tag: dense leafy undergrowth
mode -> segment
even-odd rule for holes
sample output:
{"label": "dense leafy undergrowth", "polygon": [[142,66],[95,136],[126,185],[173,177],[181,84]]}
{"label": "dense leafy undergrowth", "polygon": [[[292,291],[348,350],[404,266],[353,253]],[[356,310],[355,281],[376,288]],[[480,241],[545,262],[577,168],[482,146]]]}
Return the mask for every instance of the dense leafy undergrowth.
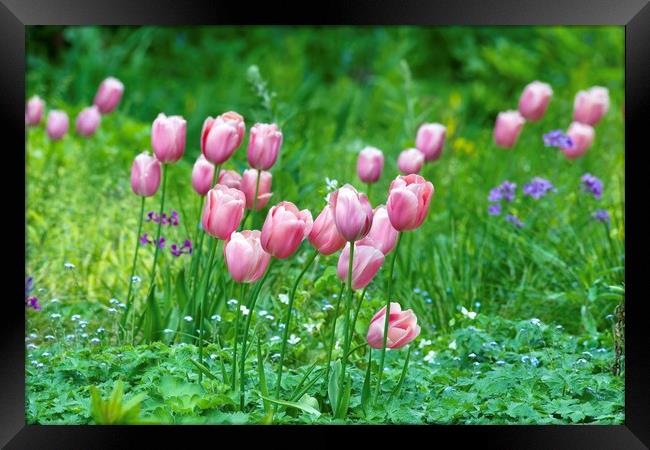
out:
{"label": "dense leafy undergrowth", "polygon": [[[397,395],[390,396],[400,377],[401,365],[397,352],[388,352],[388,366],[382,399],[364,413],[360,401],[364,370],[353,371],[354,380],[347,423],[435,423],[498,424],[623,423],[623,376],[612,376],[611,369],[615,358],[610,339],[602,337],[577,337],[566,333],[561,326],[543,323],[536,319],[511,321],[478,314],[474,320],[466,319],[455,332],[434,341],[422,340],[412,356],[409,373]],[[124,383],[126,400],[141,394],[139,423],[257,424],[264,421],[263,399],[259,392],[257,358],[249,357],[248,378],[252,389],[244,412],[238,411],[238,396],[223,379],[230,371],[230,350],[209,344],[207,366],[211,375],[198,382],[198,368],[190,361],[196,358],[196,347],[188,344],[168,345],[158,342],[150,345],[111,347],[65,347],[43,343],[29,352],[27,419],[29,423],[54,424],[92,424],[90,386],[96,386],[103,397],[108,397],[118,380]],[[304,376],[310,368],[304,366],[290,372],[283,380],[283,391],[288,397],[300,395],[296,402],[304,408],[287,407],[276,412],[273,423],[343,423],[330,418],[328,402],[321,369],[313,369],[305,382]],[[273,385],[273,370],[265,361],[267,383]],[[359,364],[363,366],[364,356],[359,354]]]}

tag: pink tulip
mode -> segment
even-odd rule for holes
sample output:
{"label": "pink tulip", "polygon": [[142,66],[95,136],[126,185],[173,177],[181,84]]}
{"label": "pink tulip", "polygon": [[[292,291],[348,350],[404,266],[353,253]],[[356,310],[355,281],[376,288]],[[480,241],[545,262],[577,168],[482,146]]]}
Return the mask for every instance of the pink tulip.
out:
{"label": "pink tulip", "polygon": [[[212,187],[214,176],[215,167],[201,154],[197,159],[193,167],[192,174],[192,188],[201,196],[205,196]],[[219,180],[219,184],[222,184]]]}
{"label": "pink tulip", "polygon": [[269,124],[257,123],[251,128],[249,142],[247,152],[247,160],[251,167],[261,170],[269,170],[275,163],[283,140],[283,136],[276,124]]}
{"label": "pink tulip", "polygon": [[234,170],[221,170],[219,175],[218,184],[225,185],[229,187],[241,190],[241,186],[242,176]]}
{"label": "pink tulip", "polygon": [[48,136],[52,140],[58,140],[62,138],[68,131],[69,123],[68,115],[64,111],[56,110],[51,110],[48,115],[47,120],[46,128]]}
{"label": "pink tulip", "polygon": [[101,114],[96,106],[92,106],[83,109],[79,114],[76,119],[76,132],[81,135],[88,137],[93,135],[100,123],[101,119]]}
{"label": "pink tulip", "polygon": [[397,164],[399,169],[404,175],[413,174],[417,174],[421,169],[425,161],[425,155],[419,150],[415,148],[411,148],[405,150],[401,152],[398,158]]}
{"label": "pink tulip", "polygon": [[183,117],[177,115],[168,117],[161,112],[154,121],[152,125],[151,137],[153,150],[158,160],[164,163],[173,163],[177,161],[182,157],[185,150],[186,140],[186,127],[187,123]]}
{"label": "pink tulip", "polygon": [[[244,171],[241,183],[241,189],[244,193],[246,197],[246,208],[251,209],[253,208],[258,172],[256,169],[248,169]],[[271,191],[272,179],[272,173],[265,171],[261,171],[260,177],[257,200],[255,207],[258,211],[265,207],[272,195]]]}
{"label": "pink tulip", "polygon": [[538,81],[534,81],[526,86],[520,98],[518,108],[521,115],[526,119],[532,122],[540,120],[544,115],[553,93],[551,86],[549,84]]}
{"label": "pink tulip", "polygon": [[[355,242],[354,256],[352,266],[352,289],[356,290],[364,288],[370,283],[383,263],[384,259],[384,254],[374,246],[363,244],[360,242]],[[350,243],[348,243],[342,251],[338,261],[337,270],[337,275],[342,281],[347,282],[350,254]]]}
{"label": "pink tulip", "polygon": [[359,244],[375,246],[379,250],[385,255],[394,249],[399,233],[392,225],[389,218],[387,209],[384,205],[380,205],[374,209],[372,228],[366,237],[358,242]]}
{"label": "pink tulip", "polygon": [[161,177],[161,164],[157,159],[151,156],[145,151],[138,155],[133,162],[131,174],[131,186],[134,193],[139,196],[147,197],[155,195],[160,185]]}
{"label": "pink tulip", "polygon": [[609,108],[610,103],[608,89],[603,87],[595,86],[586,91],[579,91],[575,97],[573,119],[574,121],[593,126],[600,121]]}
{"label": "pink tulip", "polygon": [[242,283],[251,283],[256,281],[262,277],[268,266],[271,258],[270,254],[264,251],[261,245],[260,238],[261,232],[258,230],[245,230],[241,232],[233,232],[229,239],[224,243],[224,255],[227,267],[230,274],[235,281]]}
{"label": "pink tulip", "polygon": [[[411,309],[402,311],[398,302],[391,302],[390,305],[388,330],[386,344],[387,348],[396,349],[403,347],[414,340],[420,333],[421,329],[417,322],[417,318]],[[386,306],[379,310],[371,320],[368,331],[367,337],[367,341],[370,346],[377,349],[382,349],[383,342],[385,322]]]}
{"label": "pink tulip", "polygon": [[311,244],[323,255],[330,255],[344,247],[346,243],[345,239],[340,234],[335,223],[332,207],[328,204],[323,209],[314,222],[312,229],[308,237]]}
{"label": "pink tulip", "polygon": [[498,114],[494,130],[494,138],[496,145],[505,148],[510,148],[515,144],[525,122],[524,117],[517,111],[506,111]]}
{"label": "pink tulip", "polygon": [[297,207],[291,202],[284,201],[270,208],[262,228],[261,239],[261,243],[264,250],[279,259],[283,259],[287,258],[293,254],[306,236],[308,236],[312,228],[313,222],[311,213],[307,210],[299,211]]}
{"label": "pink tulip", "polygon": [[31,126],[35,126],[39,125],[42,119],[45,103],[40,97],[36,96],[32,96],[28,101],[26,107],[25,121],[26,125]]}
{"label": "pink tulip", "polygon": [[205,231],[212,236],[224,240],[228,239],[234,231],[236,231],[240,224],[244,213],[245,197],[241,191],[218,184],[208,192],[202,216],[202,226]]}
{"label": "pink tulip", "polygon": [[572,122],[566,134],[571,138],[573,145],[570,147],[562,147],[561,149],[567,158],[574,159],[583,155],[591,146],[594,140],[595,132],[592,126],[576,122]]}
{"label": "pink tulip", "polygon": [[346,241],[356,241],[366,236],[370,230],[372,225],[373,213],[372,208],[366,194],[358,192],[353,186],[347,184],[330,194],[329,201],[334,217],[337,229]]}
{"label": "pink tulip", "polygon": [[427,181],[422,177],[418,175],[413,174],[405,176],[398,176],[391,184],[389,188],[389,194],[387,204],[387,210],[390,221],[395,230],[402,231],[416,229],[422,224],[428,212],[431,199],[434,193],[434,187],[432,183]]}
{"label": "pink tulip", "polygon": [[243,117],[237,113],[231,111],[220,115],[216,118],[208,117],[204,122],[201,137],[201,149],[206,159],[216,165],[221,164],[229,159],[235,150],[241,143],[243,139],[245,131],[245,126]]}
{"label": "pink tulip", "polygon": [[100,113],[105,114],[112,112],[117,106],[120,101],[124,91],[124,87],[123,83],[113,77],[107,77],[100,85],[93,104],[97,106]]}
{"label": "pink tulip", "polygon": [[379,180],[384,166],[384,158],[383,153],[379,149],[372,147],[365,147],[359,154],[357,162],[357,173],[361,181],[365,183],[373,183]]}
{"label": "pink tulip", "polygon": [[416,137],[416,148],[422,152],[425,156],[426,161],[438,160],[441,155],[446,135],[446,127],[438,123],[424,123],[418,130]]}

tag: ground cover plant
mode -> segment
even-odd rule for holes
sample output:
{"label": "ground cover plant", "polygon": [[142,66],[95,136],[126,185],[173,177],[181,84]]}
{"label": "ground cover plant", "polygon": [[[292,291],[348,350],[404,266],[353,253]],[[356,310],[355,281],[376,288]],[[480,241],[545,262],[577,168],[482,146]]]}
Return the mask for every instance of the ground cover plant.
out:
{"label": "ground cover plant", "polygon": [[624,250],[623,29],[609,27],[573,28],[293,28],[273,27],[162,28],[32,27],[27,36],[26,176],[26,420],[42,424],[269,424],[392,423],[505,424],[624,423]]}

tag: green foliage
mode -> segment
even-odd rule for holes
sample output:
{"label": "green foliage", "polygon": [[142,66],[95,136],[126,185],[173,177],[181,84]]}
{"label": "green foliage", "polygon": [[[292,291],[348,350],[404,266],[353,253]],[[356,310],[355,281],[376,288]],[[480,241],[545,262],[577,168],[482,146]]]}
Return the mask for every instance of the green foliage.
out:
{"label": "green foliage", "polygon": [[141,394],[126,402],[123,399],[124,388],[122,381],[117,381],[113,390],[110,396],[107,400],[102,399],[99,390],[94,386],[90,386],[91,400],[91,414],[95,423],[99,425],[108,425],[121,424],[126,425],[144,423],[139,420],[140,404],[145,396]]}

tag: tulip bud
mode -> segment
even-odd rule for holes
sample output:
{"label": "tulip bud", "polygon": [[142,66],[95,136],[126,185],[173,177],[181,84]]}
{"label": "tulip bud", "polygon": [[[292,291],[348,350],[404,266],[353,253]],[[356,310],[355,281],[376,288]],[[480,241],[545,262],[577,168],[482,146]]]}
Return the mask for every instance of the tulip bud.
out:
{"label": "tulip bud", "polygon": [[313,225],[312,214],[307,210],[299,211],[297,207],[291,202],[284,201],[270,208],[262,228],[261,239],[261,243],[264,250],[279,259],[283,259],[287,258],[293,254],[306,236],[308,236]]}
{"label": "tulip bud", "polygon": [[[383,263],[384,259],[384,254],[374,246],[362,244],[361,242],[354,242],[355,247],[352,268],[352,289],[356,290],[364,288],[370,283]],[[350,249],[350,243],[347,243],[339,258],[337,266],[337,276],[346,283],[349,269]]]}
{"label": "tulip bud", "polygon": [[[251,209],[253,208],[258,172],[256,169],[248,169],[244,171],[241,183],[241,189],[244,193],[246,197],[246,208]],[[265,207],[272,195],[271,191],[272,179],[272,173],[263,170],[260,174],[257,201],[254,208],[258,211]]]}
{"label": "tulip bud", "polygon": [[365,147],[359,154],[357,164],[357,173],[361,181],[365,183],[373,183],[379,180],[384,166],[384,158],[383,153],[379,149],[372,147]]}
{"label": "tulip bud", "polygon": [[245,230],[241,232],[233,232],[229,239],[225,242],[224,249],[224,255],[227,267],[230,274],[235,281],[242,283],[251,283],[260,279],[265,272],[271,259],[271,255],[263,250],[260,240],[261,232],[258,230]]}
{"label": "tulip bud", "polygon": [[521,114],[517,111],[506,111],[498,114],[494,130],[494,138],[496,145],[505,148],[511,148],[515,144],[525,122],[525,120]]}
{"label": "tulip bud", "polygon": [[544,115],[553,93],[551,86],[549,84],[537,81],[534,81],[526,86],[520,98],[518,108],[521,115],[526,119],[532,122],[540,120]]}
{"label": "tulip bud", "polygon": [[434,186],[419,175],[411,174],[413,175],[399,176],[390,184],[387,206],[387,210],[390,221],[392,225],[396,230],[401,231],[411,230],[419,227],[423,222],[428,212],[431,199],[434,193]]}
{"label": "tulip bud", "polygon": [[205,231],[212,236],[222,240],[228,239],[233,232],[237,230],[240,224],[244,213],[245,197],[241,191],[218,184],[208,192],[206,198],[202,216],[202,226]]}
{"label": "tulip bud", "polygon": [[[387,348],[396,349],[403,347],[414,340],[420,334],[421,328],[417,323],[417,319],[414,313],[410,310],[402,311],[398,302],[390,302],[388,331],[386,342]],[[373,348],[379,349],[383,347],[383,343],[386,312],[385,306],[376,313],[371,320],[368,331],[367,338],[368,344]]]}
{"label": "tulip bud", "polygon": [[51,140],[59,140],[67,133],[69,125],[69,121],[68,116],[64,111],[56,110],[51,110],[48,115],[47,119],[46,130],[48,135]]}
{"label": "tulip bud", "polygon": [[145,151],[138,155],[133,162],[131,174],[131,186],[134,193],[139,196],[147,197],[155,195],[160,185],[161,177],[161,166],[160,162]]}
{"label": "tulip bud", "polygon": [[242,190],[241,188],[242,176],[234,170],[224,170],[222,169],[219,176],[218,183],[229,187],[237,189]]}
{"label": "tulip bud", "polygon": [[173,163],[177,161],[182,157],[185,150],[186,138],[186,122],[184,118],[177,115],[168,117],[161,112],[154,121],[152,125],[151,140],[152,138],[152,146],[157,159],[163,163]]}
{"label": "tulip bud", "polygon": [[247,152],[247,160],[251,167],[261,170],[269,170],[275,163],[283,140],[283,136],[276,124],[267,124],[257,123],[251,128],[249,142]]}
{"label": "tulip bud", "polygon": [[421,124],[416,136],[416,148],[422,152],[425,156],[426,161],[438,160],[441,155],[446,135],[446,127],[438,123]]}
{"label": "tulip bud", "polygon": [[25,121],[26,125],[31,126],[36,126],[40,124],[45,106],[45,102],[41,98],[37,96],[32,96],[28,101],[26,107]]}
{"label": "tulip bud", "polygon": [[235,112],[227,112],[215,118],[209,117],[204,121],[201,137],[201,149],[206,159],[216,165],[222,164],[229,159],[235,150],[241,143],[243,139],[245,131],[245,126],[243,117]]}
{"label": "tulip bud", "polygon": [[124,91],[124,87],[123,83],[113,77],[107,77],[100,85],[94,100],[94,105],[96,105],[100,113],[105,114],[112,112],[116,108],[120,101]]}
{"label": "tulip bud", "polygon": [[401,152],[398,158],[397,164],[399,169],[404,175],[413,174],[417,174],[421,169],[425,161],[425,157],[422,152],[415,148],[411,148],[405,150]]}
{"label": "tulip bud", "polygon": [[345,239],[340,234],[335,223],[332,207],[328,204],[324,208],[313,223],[313,226],[308,238],[311,244],[323,255],[330,255],[344,247],[346,243]]}
{"label": "tulip bud", "polygon": [[595,86],[586,91],[579,91],[576,95],[574,103],[574,107],[573,120],[588,125],[593,125],[597,124],[608,110],[610,103],[608,89],[603,87]]}
{"label": "tulip bud", "polygon": [[394,249],[399,233],[392,225],[389,218],[387,209],[383,204],[374,209],[372,226],[367,236],[358,242],[361,244],[374,246],[385,255]]}
{"label": "tulip bud", "polygon": [[356,241],[366,236],[372,227],[373,211],[365,193],[360,193],[352,186],[347,184],[337,190],[331,193],[329,199],[329,204],[332,208],[334,218],[338,231],[346,241]]}
{"label": "tulip bud", "polygon": [[81,135],[88,137],[93,135],[100,123],[101,119],[101,114],[96,106],[92,106],[83,109],[78,115],[76,119],[76,132]]}
{"label": "tulip bud", "polygon": [[215,169],[214,165],[207,161],[201,153],[197,159],[193,167],[192,174],[192,188],[201,196],[205,196],[212,187]]}
{"label": "tulip bud", "polygon": [[562,146],[561,149],[567,158],[574,159],[583,155],[591,146],[594,140],[595,132],[592,126],[576,122],[572,122],[566,134],[571,138],[572,144],[570,147],[566,146]]}

